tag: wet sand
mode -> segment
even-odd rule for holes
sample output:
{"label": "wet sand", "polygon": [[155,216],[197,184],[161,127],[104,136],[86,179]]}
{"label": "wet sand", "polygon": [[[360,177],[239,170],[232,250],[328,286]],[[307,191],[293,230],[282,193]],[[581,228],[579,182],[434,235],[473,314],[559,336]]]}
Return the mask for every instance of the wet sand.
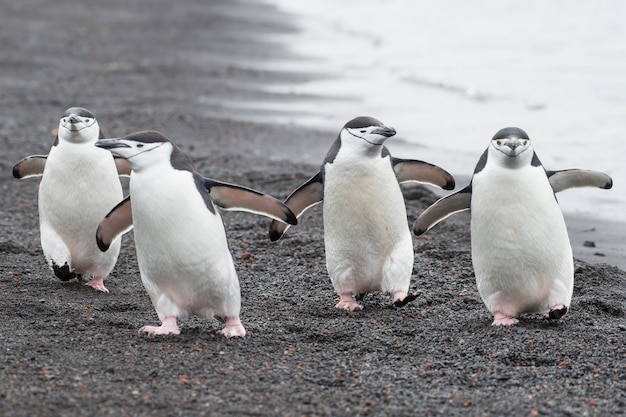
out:
{"label": "wet sand", "polygon": [[[455,215],[423,237],[414,237],[415,261],[412,286],[421,296],[403,309],[389,308],[390,297],[374,293],[363,300],[364,310],[350,314],[333,309],[336,297],[325,268],[321,209],[310,210],[282,241],[271,243],[266,235],[270,220],[247,213],[222,213],[242,289],[242,321],[248,332],[246,339],[228,339],[216,334],[222,323],[194,318],[182,319],[180,337],[148,338],[137,335],[139,327],[159,321],[140,282],[131,231],[123,240],[123,248],[115,270],[105,282],[111,294],[102,294],[77,282],[60,283],[46,267],[39,241],[36,180],[12,180],[11,166],[25,155],[47,153],[60,115],[68,106],[84,106],[95,112],[108,138],[147,128],[161,130],[194,158],[197,170],[207,176],[252,187],[281,198],[313,174],[335,134],[287,125],[251,123],[219,107],[219,99],[262,101],[307,99],[259,92],[254,85],[304,81],[308,75],[257,70],[253,64],[288,54],[270,35],[292,30],[288,18],[268,6],[246,1],[149,1],[76,3],[63,0],[44,3],[12,0],[3,8],[0,86],[2,97],[0,117],[1,162],[0,307],[0,414],[6,416],[139,416],[162,415],[355,416],[396,415],[498,416],[505,415],[597,416],[623,415],[626,408],[626,278],[623,246],[615,228],[592,219],[567,219],[576,256],[575,289],[570,311],[560,322],[550,322],[537,315],[524,316],[516,327],[495,328],[476,291],[470,256],[468,214]],[[404,186],[409,223],[438,197],[421,186]],[[596,248],[585,248],[581,240],[595,241]],[[612,264],[586,263],[603,259]],[[583,249],[607,255],[584,254]]]}

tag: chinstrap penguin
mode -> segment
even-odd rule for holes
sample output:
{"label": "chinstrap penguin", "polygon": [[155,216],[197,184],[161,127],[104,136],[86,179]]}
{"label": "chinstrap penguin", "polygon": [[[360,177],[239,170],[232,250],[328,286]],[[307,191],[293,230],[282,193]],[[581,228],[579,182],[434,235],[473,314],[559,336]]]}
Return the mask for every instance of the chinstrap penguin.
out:
{"label": "chinstrap penguin", "polygon": [[572,251],[564,219],[554,193],[574,187],[592,186],[607,189],[612,188],[612,178],[601,172],[575,169],[556,171],[545,170],[533,148],[528,135],[520,128],[508,127],[497,132],[477,163],[470,185],[437,201],[419,216],[414,226],[414,233],[421,235],[445,218],[457,212],[471,209],[471,254],[479,293],[487,308],[494,316],[493,325],[510,325],[518,322],[517,317],[523,313],[547,313],[551,319],[560,319],[569,308],[573,290],[574,272]]}
{"label": "chinstrap penguin", "polygon": [[139,331],[151,335],[180,334],[177,317],[196,315],[207,318],[218,316],[227,317],[221,333],[228,337],[246,335],[240,320],[240,286],[228,245],[222,220],[217,207],[227,210],[240,210],[264,215],[279,221],[297,224],[296,217],[283,203],[269,196],[250,189],[202,177],[194,169],[191,159],[162,134],[154,131],[144,131],[131,134],[121,138],[101,140],[95,144],[125,159],[133,166],[129,184],[130,195],[116,206],[99,225],[95,239],[102,251],[106,251],[121,234],[133,227],[137,256],[142,282],[162,323],[160,326],[144,326]]}
{"label": "chinstrap penguin", "polygon": [[[285,204],[299,217],[310,207],[323,202],[324,235],[327,269],[333,286],[340,296],[336,308],[352,311],[363,308],[353,297],[376,291],[393,294],[393,304],[400,307],[416,298],[416,294],[408,294],[414,261],[413,243],[409,228],[404,200],[399,183],[412,181],[429,183],[449,190],[454,188],[454,178],[441,168],[422,161],[394,158],[383,144],[388,139],[396,134],[395,130],[370,117],[358,117],[345,124],[325,157],[319,172],[299,187],[286,199]],[[270,226],[270,240],[275,241],[282,237],[289,226],[273,221]]]}
{"label": "chinstrap penguin", "polygon": [[66,110],[60,119],[56,140],[47,155],[32,155],[18,162],[13,169],[13,177],[18,178],[42,177],[38,194],[41,245],[47,262],[58,278],[65,281],[87,275],[93,277],[86,284],[100,291],[108,292],[103,282],[115,265],[119,253],[121,241],[116,242],[109,252],[103,253],[99,250],[94,239],[94,233],[102,217],[123,197],[121,184],[118,175],[129,175],[130,169],[123,159],[117,164],[109,152],[93,146],[102,135],[99,125],[93,113],[84,108],[74,107]]}

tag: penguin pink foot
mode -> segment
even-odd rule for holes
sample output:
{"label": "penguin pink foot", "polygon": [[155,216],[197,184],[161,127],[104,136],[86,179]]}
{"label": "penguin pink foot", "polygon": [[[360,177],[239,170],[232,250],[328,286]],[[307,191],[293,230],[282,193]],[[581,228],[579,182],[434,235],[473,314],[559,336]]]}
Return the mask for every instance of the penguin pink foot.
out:
{"label": "penguin pink foot", "polygon": [[516,318],[508,316],[505,314],[498,311],[494,313],[494,320],[492,324],[492,326],[498,326],[503,325],[507,326],[509,325],[513,325],[519,322]]}
{"label": "penguin pink foot", "polygon": [[161,326],[145,326],[139,329],[139,333],[146,333],[150,336],[165,335],[180,335],[180,330],[178,326],[176,317],[172,316],[166,316],[163,320]]}
{"label": "penguin pink foot", "polygon": [[350,311],[362,310],[363,309],[362,305],[358,304],[354,299],[351,293],[342,293],[337,304],[336,304],[335,308]]}
{"label": "penguin pink foot", "polygon": [[227,319],[224,327],[221,331],[221,333],[228,338],[235,337],[243,337],[246,335],[246,331],[240,321],[239,317],[227,317]]}
{"label": "penguin pink foot", "polygon": [[94,277],[85,284],[86,285],[91,287],[99,291],[106,292],[104,293],[109,293],[109,290],[104,286],[103,281],[103,277],[95,276],[97,277]]}

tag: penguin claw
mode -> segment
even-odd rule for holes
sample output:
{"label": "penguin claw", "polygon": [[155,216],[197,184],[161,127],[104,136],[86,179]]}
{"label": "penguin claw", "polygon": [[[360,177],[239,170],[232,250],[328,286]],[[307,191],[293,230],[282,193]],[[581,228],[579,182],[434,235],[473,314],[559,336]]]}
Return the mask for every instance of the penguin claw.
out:
{"label": "penguin claw", "polygon": [[568,307],[560,304],[553,307],[548,314],[548,318],[552,320],[558,320],[562,318],[567,312],[568,311]]}
{"label": "penguin claw", "polygon": [[519,322],[519,320],[514,317],[512,317],[508,316],[503,313],[499,312],[495,312],[494,315],[494,320],[492,324],[492,326],[499,326],[503,325],[506,326],[513,325]]}
{"label": "penguin claw", "polygon": [[246,331],[238,317],[228,317],[225,324],[224,328],[219,332],[223,335],[228,338],[237,337],[245,337]]}
{"label": "penguin claw", "polygon": [[138,334],[146,333],[150,337],[161,335],[180,335],[180,330],[176,322],[176,317],[168,316],[163,319],[162,325],[158,326],[144,326],[138,330]]}
{"label": "penguin claw", "polygon": [[163,326],[144,326],[137,331],[140,335],[145,333],[148,337],[152,337],[166,335],[164,336],[171,335],[180,335],[180,329],[171,329],[163,328]]}
{"label": "penguin claw", "polygon": [[352,312],[358,310],[362,310],[363,308],[353,297],[351,292],[344,292],[346,293],[341,293],[338,302],[335,306],[335,308]]}
{"label": "penguin claw", "polygon": [[66,261],[62,266],[52,263],[52,269],[56,277],[65,282],[78,277],[79,281],[82,275],[78,274],[71,269]]}
{"label": "penguin claw", "polygon": [[340,301],[340,302],[336,304],[335,308],[342,310],[349,311],[351,312],[359,310],[363,310],[363,306],[357,303],[357,302],[353,300],[351,301]]}
{"label": "penguin claw", "polygon": [[398,297],[393,301],[392,306],[397,308],[401,308],[418,298],[420,294],[418,291],[415,292],[407,295],[402,298]]}
{"label": "penguin claw", "polygon": [[245,329],[241,330],[237,329],[227,329],[225,328],[218,332],[229,339],[234,337],[238,337],[245,338],[246,334]]}
{"label": "penguin claw", "polygon": [[100,278],[96,277],[85,283],[86,286],[89,286],[97,290],[105,293],[109,293],[109,290],[104,286],[103,282],[103,278]]}

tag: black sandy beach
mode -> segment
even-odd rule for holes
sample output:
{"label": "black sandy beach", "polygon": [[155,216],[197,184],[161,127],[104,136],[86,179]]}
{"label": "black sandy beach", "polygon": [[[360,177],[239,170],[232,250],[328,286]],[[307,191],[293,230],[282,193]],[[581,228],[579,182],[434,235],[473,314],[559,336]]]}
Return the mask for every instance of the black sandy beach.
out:
{"label": "black sandy beach", "polygon": [[[288,126],[245,122],[245,113],[234,116],[219,106],[220,98],[245,101],[300,100],[305,97],[261,93],[254,85],[302,81],[307,75],[258,70],[254,64],[286,53],[269,35],[294,30],[287,17],[261,2],[217,0],[206,1],[118,0],[95,2],[11,0],[3,2],[0,17],[0,141],[1,231],[0,240],[0,416],[193,416],[197,415],[314,416],[435,415],[458,416],[605,416],[626,414],[626,273],[616,266],[575,261],[575,290],[570,312],[559,322],[549,322],[538,316],[528,316],[511,328],[494,327],[476,291],[470,257],[468,216],[450,218],[424,237],[414,238],[416,259],[412,287],[422,295],[403,309],[389,308],[390,298],[376,294],[364,298],[364,311],[350,314],[333,309],[335,296],[325,269],[321,209],[313,209],[281,242],[271,243],[267,236],[269,220],[251,214],[230,212],[222,214],[242,286],[242,320],[249,333],[245,339],[228,339],[216,334],[221,323],[195,319],[182,319],[179,337],[145,338],[136,333],[142,325],[159,321],[140,282],[131,232],[125,239],[117,267],[106,282],[111,294],[100,293],[75,282],[60,283],[46,267],[39,243],[36,180],[12,180],[12,164],[28,154],[47,154],[61,112],[71,106],[84,106],[95,112],[108,138],[148,128],[163,131],[195,159],[197,169],[207,176],[252,187],[282,198],[316,171],[322,155],[336,134]],[[420,186],[405,187],[409,222],[437,197]],[[617,265],[624,260],[623,246],[602,259]],[[603,252],[606,244],[601,231],[594,234],[595,252]],[[601,227],[591,221],[579,230]]]}

